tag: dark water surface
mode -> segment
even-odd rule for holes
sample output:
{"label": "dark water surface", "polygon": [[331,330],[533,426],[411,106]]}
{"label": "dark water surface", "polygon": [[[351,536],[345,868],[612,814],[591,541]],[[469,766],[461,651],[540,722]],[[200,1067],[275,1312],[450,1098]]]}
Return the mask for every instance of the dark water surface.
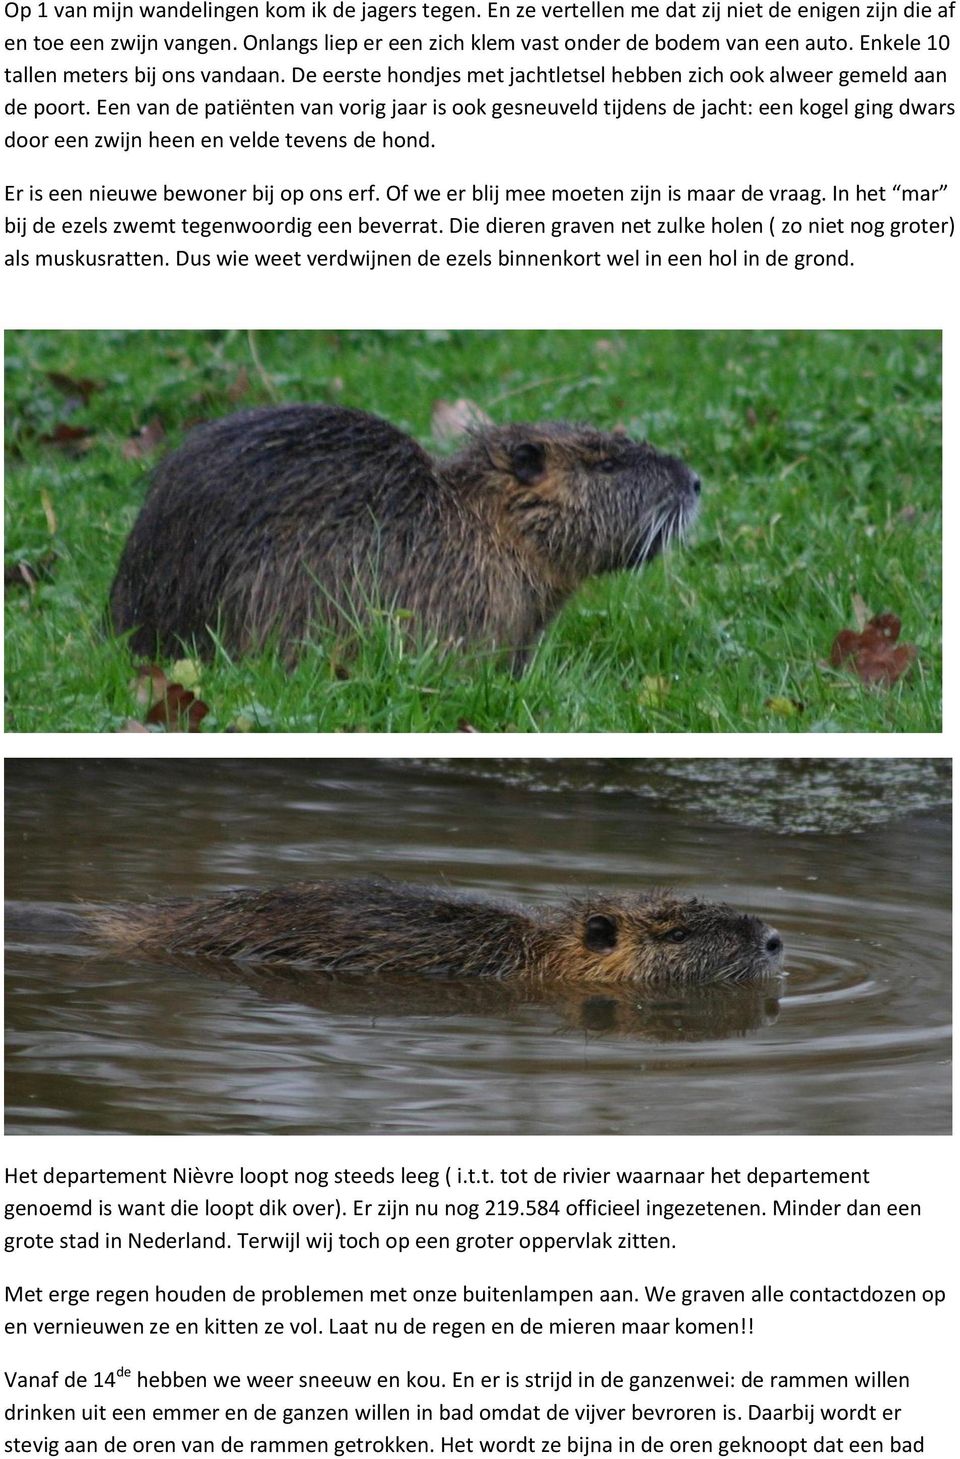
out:
{"label": "dark water surface", "polygon": [[[7,1132],[12,1133],[184,1133],[903,1134],[949,1129],[950,781],[947,761],[641,761],[547,762],[53,761],[7,761]],[[82,944],[62,914],[73,902],[134,900],[371,873],[545,903],[585,888],[632,889],[666,884],[739,905],[776,925],[786,941],[788,976],[780,986],[608,994],[599,988],[520,996],[506,987],[331,985],[223,966],[117,959]]]}

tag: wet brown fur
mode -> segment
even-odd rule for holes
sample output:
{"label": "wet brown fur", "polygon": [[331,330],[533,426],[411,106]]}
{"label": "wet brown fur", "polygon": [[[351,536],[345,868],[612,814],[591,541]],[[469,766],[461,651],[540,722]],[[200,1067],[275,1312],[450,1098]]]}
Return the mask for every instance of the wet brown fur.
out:
{"label": "wet brown fur", "polygon": [[213,632],[235,654],[276,642],[290,661],[316,621],[355,627],[377,610],[402,611],[405,626],[424,640],[509,650],[520,668],[548,622],[586,577],[641,565],[681,533],[695,512],[699,481],[683,463],[627,436],[559,422],[480,429],[456,456],[433,459],[409,436],[374,415],[334,406],[305,405],[250,410],[200,428],[158,466],[121,558],[110,596],[110,617],[117,632],[129,632],[135,653],[174,655],[190,645],[209,653]]}
{"label": "wet brown fur", "polygon": [[243,891],[203,900],[182,900],[84,909],[84,922],[99,940],[127,953],[185,955],[294,967],[321,974],[491,979],[549,983],[584,982],[600,984],[745,982],[777,974],[783,957],[780,936],[760,920],[729,907],[663,891],[621,896],[588,896],[554,908],[532,908],[480,900],[439,889],[369,880],[293,884],[265,891]]}

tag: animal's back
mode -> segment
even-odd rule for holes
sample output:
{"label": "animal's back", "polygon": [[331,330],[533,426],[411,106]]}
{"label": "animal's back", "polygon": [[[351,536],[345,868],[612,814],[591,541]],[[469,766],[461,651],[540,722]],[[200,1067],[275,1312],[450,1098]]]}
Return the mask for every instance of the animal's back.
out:
{"label": "animal's back", "polygon": [[221,622],[233,647],[255,647],[273,632],[284,640],[305,635],[316,602],[326,592],[332,606],[349,609],[349,602],[338,603],[382,549],[378,523],[390,521],[390,553],[410,554],[438,487],[430,458],[415,441],[384,420],[361,411],[332,406],[296,405],[241,412],[197,429],[153,473],[146,500],[126,545],[110,595],[111,618],[117,631],[135,630],[130,643],[135,652],[171,654],[193,639],[205,643],[208,629]]}
{"label": "animal's back", "polygon": [[325,973],[499,978],[515,972],[526,956],[533,923],[521,909],[451,891],[364,878],[339,881],[300,883],[259,891],[241,891],[206,900],[169,900],[140,906],[122,905],[86,909],[86,923],[94,934],[121,950],[171,953],[298,966]]}

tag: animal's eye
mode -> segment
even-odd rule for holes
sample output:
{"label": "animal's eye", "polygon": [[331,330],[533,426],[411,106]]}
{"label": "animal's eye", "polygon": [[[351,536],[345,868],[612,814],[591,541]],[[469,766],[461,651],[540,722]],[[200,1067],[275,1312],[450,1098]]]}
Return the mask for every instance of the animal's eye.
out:
{"label": "animal's eye", "polygon": [[680,943],[686,940],[688,935],[687,931],[682,928],[673,928],[666,936],[669,941],[676,943]]}
{"label": "animal's eye", "polygon": [[597,463],[597,469],[601,472],[608,474],[613,473],[617,468],[617,463],[614,459],[607,458]]}

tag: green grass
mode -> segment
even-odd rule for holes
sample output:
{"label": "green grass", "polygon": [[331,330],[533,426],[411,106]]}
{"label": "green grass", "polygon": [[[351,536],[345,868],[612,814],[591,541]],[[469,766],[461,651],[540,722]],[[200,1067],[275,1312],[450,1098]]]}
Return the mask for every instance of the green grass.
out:
{"label": "green grass", "polygon": [[[322,639],[289,675],[269,656],[204,666],[198,693],[211,708],[203,729],[448,731],[466,724],[489,731],[931,731],[940,728],[940,336],[921,332],[668,332],[622,333],[572,332],[262,333],[252,342],[243,332],[13,332],[6,337],[8,463],[6,560],[36,562],[55,550],[49,577],[6,594],[6,726],[12,730],[113,730],[139,712],[131,692],[131,663],[124,645],[103,635],[103,610],[118,555],[142,498],[149,461],[125,458],[122,445],[147,421],[160,417],[168,450],[191,423],[272,399],[335,401],[381,414],[429,445],[434,402],[466,395],[500,421],[564,416],[606,427],[618,424],[685,458],[704,478],[703,510],[691,544],[642,572],[588,583],[552,626],[526,675],[516,681],[494,660],[409,650],[393,622],[375,623],[354,653]],[[918,665],[891,690],[866,689],[852,674],[824,667],[836,631],[853,623],[854,594],[874,612],[893,611],[903,619],[903,639],[918,646]],[[75,457],[40,439],[62,423],[89,431],[90,448]],[[49,373],[98,383],[93,394],[50,382]]]}

